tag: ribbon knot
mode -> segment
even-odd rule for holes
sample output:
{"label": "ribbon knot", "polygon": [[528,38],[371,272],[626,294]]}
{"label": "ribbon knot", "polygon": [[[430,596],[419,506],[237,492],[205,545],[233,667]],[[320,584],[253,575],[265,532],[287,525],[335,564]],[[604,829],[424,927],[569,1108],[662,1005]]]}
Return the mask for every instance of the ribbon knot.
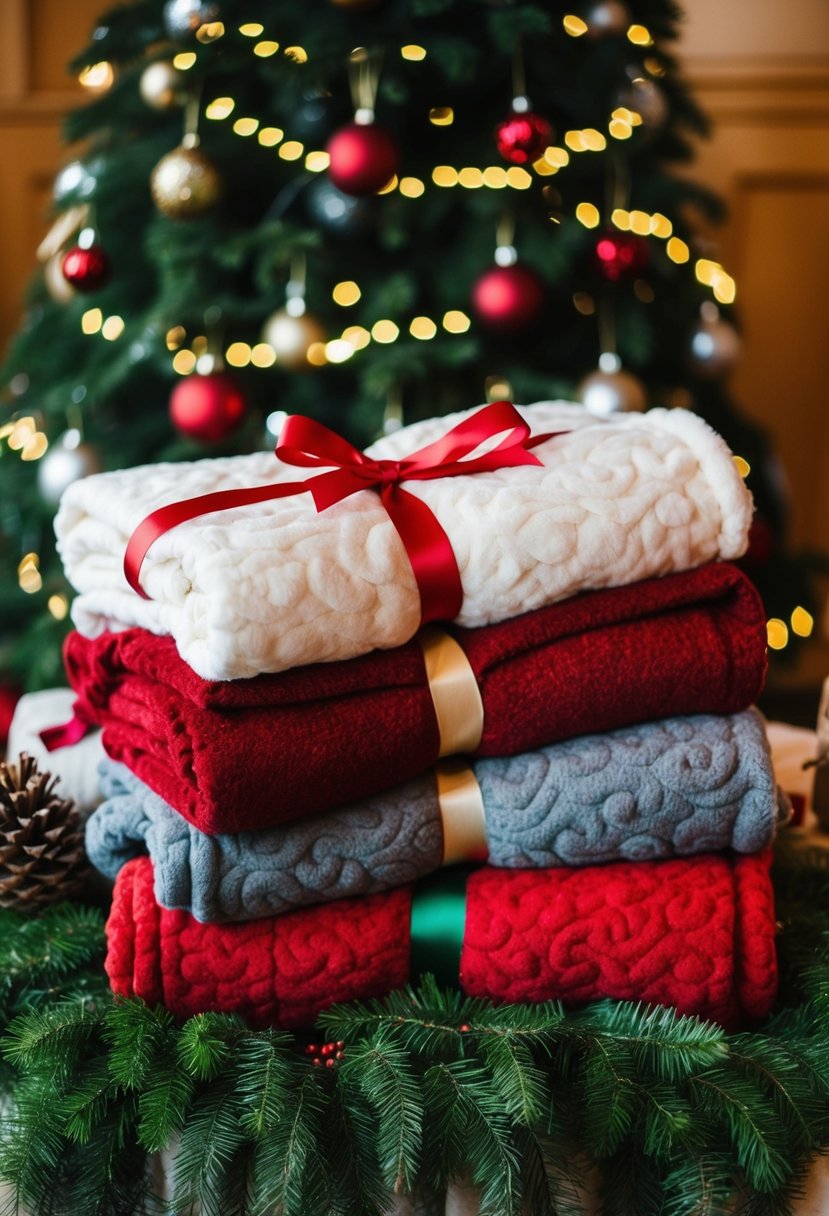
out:
{"label": "ribbon knot", "polygon": [[421,623],[454,619],[462,609],[463,593],[459,570],[447,534],[427,504],[401,486],[402,481],[436,479],[510,467],[543,463],[528,449],[553,437],[552,433],[531,437],[528,425],[510,402],[500,401],[479,409],[447,432],[443,437],[400,460],[370,458],[324,425],[296,414],[287,418],[274,453],[284,464],[324,470],[304,481],[279,483],[255,488],[218,491],[160,507],[144,519],[132,533],[125,551],[124,570],[129,585],[144,598],[148,598],[139,581],[142,563],[151,544],[167,531],[202,514],[310,492],[319,512],[362,490],[376,490],[408,554],[421,599]]}
{"label": "ribbon knot", "polygon": [[382,460],[376,463],[378,478],[378,482],[381,493],[388,488],[397,484],[402,480],[405,475],[401,462],[389,460]]}

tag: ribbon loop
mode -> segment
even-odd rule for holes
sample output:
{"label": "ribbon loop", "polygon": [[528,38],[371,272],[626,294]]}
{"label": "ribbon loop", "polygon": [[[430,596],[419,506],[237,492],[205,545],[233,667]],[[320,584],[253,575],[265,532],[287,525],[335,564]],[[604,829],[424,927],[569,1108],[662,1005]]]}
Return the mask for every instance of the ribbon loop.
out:
{"label": "ribbon loop", "polygon": [[189,520],[210,512],[310,492],[318,513],[361,490],[371,489],[379,493],[390,519],[399,534],[410,561],[421,598],[421,623],[454,619],[461,610],[463,595],[460,573],[448,536],[427,504],[402,488],[401,481],[426,480],[542,463],[529,449],[554,436],[548,433],[531,438],[529,426],[510,402],[500,401],[477,410],[436,441],[400,460],[374,460],[319,422],[295,414],[286,420],[274,453],[286,465],[325,470],[305,480],[248,489],[217,491],[156,509],[133,532],[125,549],[124,572],[128,583],[142,598],[148,598],[140,584],[140,569],[149,547],[168,530]]}
{"label": "ribbon loop", "polygon": [[472,769],[463,762],[456,759],[440,761],[435,770],[436,784],[443,835],[443,850],[442,865],[446,866],[461,862],[482,862],[488,858],[488,846],[486,832],[486,819],[482,793]]}
{"label": "ribbon loop", "polygon": [[419,632],[417,639],[423,652],[426,675],[433,703],[438,730],[440,758],[457,754],[474,752],[481,742],[484,725],[484,709],[479,687],[467,656],[457,641],[448,634],[434,627],[429,627]]}

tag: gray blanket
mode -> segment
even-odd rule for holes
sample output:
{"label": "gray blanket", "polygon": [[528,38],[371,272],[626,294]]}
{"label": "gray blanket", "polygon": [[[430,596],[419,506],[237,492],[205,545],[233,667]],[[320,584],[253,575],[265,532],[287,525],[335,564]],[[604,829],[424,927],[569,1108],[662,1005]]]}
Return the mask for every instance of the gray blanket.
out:
{"label": "gray blanket", "polygon": [[[511,867],[575,866],[624,859],[652,859],[729,848],[755,853],[770,844],[783,805],[775,785],[763,720],[755,710],[732,715],[705,715],[668,719],[599,735],[581,737],[515,757],[475,760],[471,764],[483,796],[490,865]],[[154,864],[157,900],[165,907],[188,909],[200,921],[235,921],[286,912],[299,906],[387,889],[416,879],[441,866],[443,837],[434,775],[430,773],[373,798],[299,822],[258,832],[207,836],[188,823],[122,765],[106,760],[100,768],[105,801],[87,822],[86,843],[91,861],[111,878],[129,858],[148,852]]]}

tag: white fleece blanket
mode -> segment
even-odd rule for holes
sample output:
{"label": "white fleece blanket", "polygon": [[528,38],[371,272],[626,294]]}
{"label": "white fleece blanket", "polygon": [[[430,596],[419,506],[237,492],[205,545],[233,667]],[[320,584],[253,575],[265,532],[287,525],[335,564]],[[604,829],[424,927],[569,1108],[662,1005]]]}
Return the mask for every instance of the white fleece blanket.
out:
{"label": "white fleece blanket", "polygon": [[[420,621],[419,595],[406,551],[377,494],[366,489],[318,514],[309,494],[214,513],[173,528],[153,545],[143,566],[142,585],[152,598],[144,601],[127,586],[122,570],[124,548],[133,529],[156,507],[205,492],[307,478],[317,472],[288,467],[265,451],[247,456],[140,467],[88,477],[73,483],[63,495],[55,526],[66,575],[79,594],[73,605],[73,619],[80,632],[92,637],[105,629],[136,625],[174,637],[183,658],[204,678],[233,679],[315,662],[337,660],[401,644],[414,636]],[[680,409],[597,418],[576,405],[554,401],[521,408],[533,432],[567,431],[533,449],[544,464],[406,484],[406,488],[429,505],[446,531],[459,565],[464,596],[459,624],[477,628],[594,588],[622,585],[744,552],[753,505],[724,442],[696,414]],[[435,440],[472,411],[417,423],[377,442],[367,451],[377,458],[397,459]]]}

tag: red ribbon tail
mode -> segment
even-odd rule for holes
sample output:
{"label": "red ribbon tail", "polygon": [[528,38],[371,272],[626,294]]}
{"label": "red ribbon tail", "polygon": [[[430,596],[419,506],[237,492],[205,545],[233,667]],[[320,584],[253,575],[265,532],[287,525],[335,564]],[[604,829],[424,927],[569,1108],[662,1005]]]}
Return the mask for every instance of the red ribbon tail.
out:
{"label": "red ribbon tail", "polygon": [[381,496],[387,512],[401,539],[411,563],[421,600],[421,623],[454,620],[460,613],[463,601],[463,590],[457,562],[447,534],[429,507],[421,499],[396,485],[383,490]]}
{"label": "red ribbon tail", "polygon": [[130,536],[124,555],[124,573],[129,586],[144,599],[150,598],[140,585],[141,568],[147,552],[157,539],[172,528],[197,517],[217,511],[259,503],[304,492],[310,488],[310,482],[289,482],[245,489],[234,489],[217,491],[166,505],[155,510],[138,525]]}
{"label": "red ribbon tail", "polygon": [[61,725],[46,728],[38,733],[47,751],[51,752],[63,747],[75,745],[83,739],[93,729],[92,724],[82,718],[76,712],[69,721]]}

